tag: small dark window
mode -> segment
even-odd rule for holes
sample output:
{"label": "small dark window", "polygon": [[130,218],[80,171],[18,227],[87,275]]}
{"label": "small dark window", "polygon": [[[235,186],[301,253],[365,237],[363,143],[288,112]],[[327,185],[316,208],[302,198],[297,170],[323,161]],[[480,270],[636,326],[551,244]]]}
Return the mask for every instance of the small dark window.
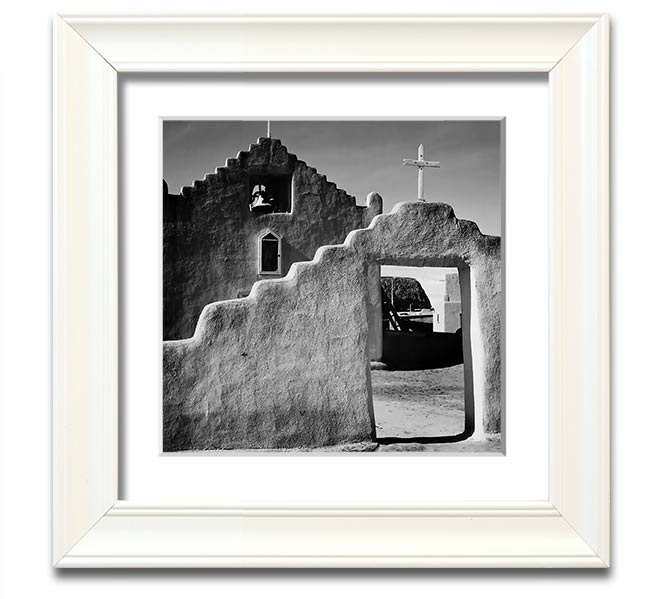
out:
{"label": "small dark window", "polygon": [[280,273],[280,241],[277,236],[270,232],[260,238],[260,273]]}

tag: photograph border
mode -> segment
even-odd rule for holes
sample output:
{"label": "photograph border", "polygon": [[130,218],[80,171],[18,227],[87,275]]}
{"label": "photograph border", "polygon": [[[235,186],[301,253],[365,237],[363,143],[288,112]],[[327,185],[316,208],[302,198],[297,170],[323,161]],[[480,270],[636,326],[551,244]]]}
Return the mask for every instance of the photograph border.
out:
{"label": "photograph border", "polygon": [[[610,562],[609,257],[609,21],[605,15],[586,16],[248,17],[56,17],[54,22],[53,401],[53,565],[59,567],[608,567]],[[153,73],[266,72],[383,72],[548,73],[550,122],[550,474],[550,499],[537,502],[470,502],[428,505],[230,506],[143,504],[118,499],[118,111],[117,78],[127,72]]]}

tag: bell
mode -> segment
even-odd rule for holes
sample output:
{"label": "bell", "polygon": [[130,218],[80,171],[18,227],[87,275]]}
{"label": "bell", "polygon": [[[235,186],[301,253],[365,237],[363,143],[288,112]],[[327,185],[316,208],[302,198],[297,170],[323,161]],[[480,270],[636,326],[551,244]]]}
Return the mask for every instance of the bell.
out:
{"label": "bell", "polygon": [[274,210],[274,206],[265,196],[261,194],[257,194],[254,199],[250,206],[251,212],[263,212],[261,213],[271,212]]}
{"label": "bell", "polygon": [[265,185],[259,184],[254,187],[252,194],[252,201],[250,205],[250,211],[255,212],[266,213],[275,210],[270,198],[269,200],[266,196],[266,189]]}

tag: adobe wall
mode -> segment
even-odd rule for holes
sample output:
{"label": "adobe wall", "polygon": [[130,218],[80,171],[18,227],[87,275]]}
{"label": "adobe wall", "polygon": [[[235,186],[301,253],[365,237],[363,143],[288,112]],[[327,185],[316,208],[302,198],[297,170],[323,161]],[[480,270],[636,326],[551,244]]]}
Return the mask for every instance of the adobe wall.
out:
{"label": "adobe wall", "polygon": [[442,317],[443,321],[442,331],[447,332],[454,333],[461,327],[460,316],[462,309],[461,302],[443,302],[443,313]]}
{"label": "adobe wall", "polygon": [[445,295],[449,296],[451,302],[460,302],[461,300],[460,281],[458,273],[447,273],[445,279],[446,277],[446,282]]}
{"label": "adobe wall", "polygon": [[[282,275],[286,274],[294,262],[311,260],[317,249],[324,245],[342,243],[350,231],[368,226],[374,216],[382,212],[381,197],[373,195],[367,206],[357,206],[354,198],[292,154],[277,139],[259,138],[258,143],[227,161],[225,166],[189,187],[184,187],[180,196],[169,194],[165,189],[163,228],[163,339],[179,339],[191,337],[204,306],[215,301],[237,298],[239,293],[248,294],[254,282],[267,276],[258,274],[258,235],[268,228],[282,237]],[[288,174],[292,176],[291,213],[256,214],[249,210],[249,174],[256,172],[274,174]]]}
{"label": "adobe wall", "polygon": [[474,222],[457,220],[450,205],[414,202],[397,205],[391,214],[377,216],[368,228],[352,232],[343,245],[320,248],[311,262],[297,263],[283,279],[257,282],[248,298],[209,304],[203,311],[193,338],[163,343],[164,400],[164,450],[202,449],[311,447],[369,440],[375,435],[370,383],[368,308],[373,303],[368,274],[376,263],[427,266],[457,266],[470,287],[461,296],[469,301],[470,344],[464,349],[472,375],[466,382],[474,401],[469,409],[477,436],[500,431],[500,316],[502,308],[500,238],[482,235]]}

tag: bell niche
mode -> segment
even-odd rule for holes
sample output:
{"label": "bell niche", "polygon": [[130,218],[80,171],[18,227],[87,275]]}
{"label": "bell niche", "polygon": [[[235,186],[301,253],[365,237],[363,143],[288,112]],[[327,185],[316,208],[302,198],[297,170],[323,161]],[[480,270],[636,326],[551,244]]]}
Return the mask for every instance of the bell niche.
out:
{"label": "bell niche", "polygon": [[249,205],[250,211],[256,214],[279,213],[287,213],[291,211],[291,175],[287,174],[250,174],[248,186],[250,191],[249,198]]}

